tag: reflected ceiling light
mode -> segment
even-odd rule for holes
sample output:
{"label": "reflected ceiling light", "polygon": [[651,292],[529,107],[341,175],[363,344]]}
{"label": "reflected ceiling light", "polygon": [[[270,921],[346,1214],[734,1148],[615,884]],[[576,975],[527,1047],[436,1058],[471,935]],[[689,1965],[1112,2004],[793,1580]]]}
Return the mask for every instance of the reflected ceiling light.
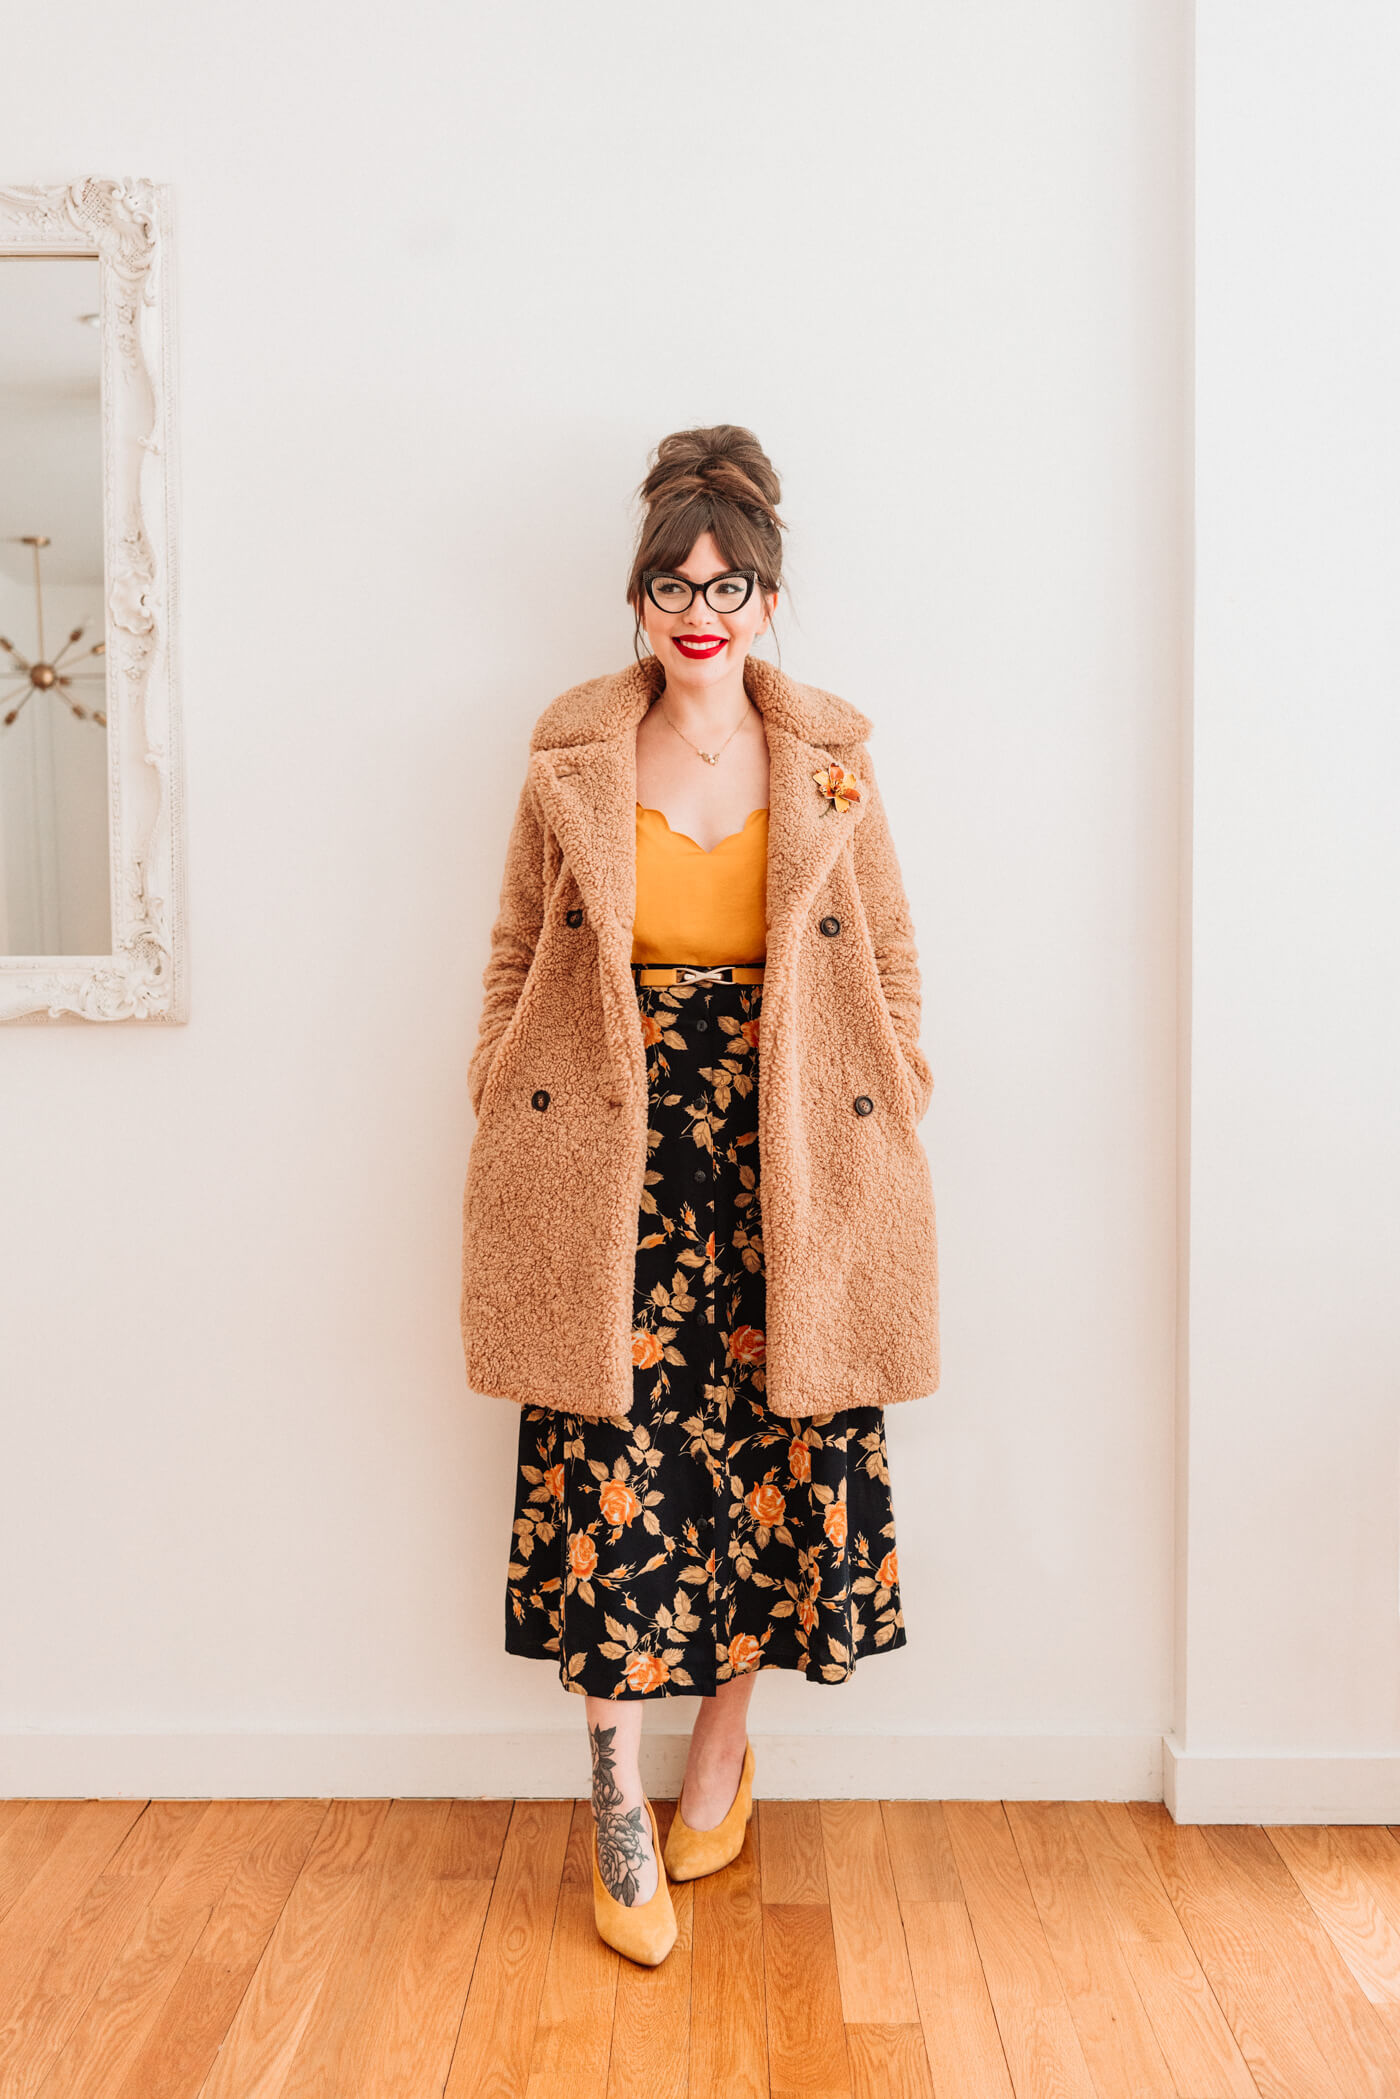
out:
{"label": "reflected ceiling light", "polygon": [[71,688],[96,683],[104,689],[99,697],[105,697],[105,671],[76,672],[72,666],[81,661],[105,655],[105,641],[99,642],[63,667],[69,651],[83,638],[85,626],[77,626],[51,661],[46,658],[40,568],[40,549],[52,544],[47,534],[23,535],[15,543],[27,544],[33,549],[37,640],[37,657],[32,661],[25,659],[9,639],[0,634],[0,649],[17,668],[0,673],[0,729],[12,725],[34,691],[48,691],[66,701],[75,717],[106,727],[107,715],[100,707],[84,705]]}

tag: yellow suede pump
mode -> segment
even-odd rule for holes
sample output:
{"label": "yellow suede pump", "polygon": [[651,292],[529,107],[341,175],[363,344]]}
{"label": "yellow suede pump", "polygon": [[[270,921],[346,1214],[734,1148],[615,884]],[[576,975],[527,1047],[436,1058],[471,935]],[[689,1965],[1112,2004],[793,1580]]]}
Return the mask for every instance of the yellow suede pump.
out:
{"label": "yellow suede pump", "polygon": [[678,1799],[668,1835],[664,1863],[671,1881],[686,1881],[712,1873],[732,1862],[742,1849],[747,1822],[752,1812],[752,1784],[755,1760],[751,1743],[746,1740],[744,1761],[734,1800],[722,1821],[712,1829],[694,1830],[683,1820]]}
{"label": "yellow suede pump", "polygon": [[677,1936],[678,1927],[669,1888],[657,1823],[650,1801],[645,1799],[658,1871],[657,1887],[646,1903],[631,1905],[621,1903],[609,1892],[599,1872],[596,1824],[593,1836],[592,1857],[595,1921],[601,1939],[634,1962],[650,1966],[658,1965],[669,1954]]}

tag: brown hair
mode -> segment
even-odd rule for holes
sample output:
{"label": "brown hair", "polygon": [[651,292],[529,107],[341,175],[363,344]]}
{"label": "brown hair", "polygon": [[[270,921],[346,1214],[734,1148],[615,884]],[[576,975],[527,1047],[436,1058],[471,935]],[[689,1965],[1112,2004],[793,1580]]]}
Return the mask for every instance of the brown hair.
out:
{"label": "brown hair", "polygon": [[646,504],[625,596],[635,613],[634,654],[640,659],[642,576],[647,570],[678,570],[702,533],[711,532],[728,566],[757,570],[758,587],[765,595],[781,588],[783,521],[776,512],[781,493],[778,476],[754,434],[745,427],[727,424],[672,433],[659,442],[652,465],[637,491]]}

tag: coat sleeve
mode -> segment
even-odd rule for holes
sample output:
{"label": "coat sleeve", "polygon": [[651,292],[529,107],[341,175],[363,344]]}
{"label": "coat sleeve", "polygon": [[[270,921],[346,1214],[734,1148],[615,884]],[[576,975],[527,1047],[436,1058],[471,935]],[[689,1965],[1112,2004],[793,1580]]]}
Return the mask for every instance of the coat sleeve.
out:
{"label": "coat sleeve", "polygon": [[543,921],[545,889],[544,868],[544,825],[532,783],[527,776],[520,796],[508,842],[497,916],[491,932],[489,956],[483,974],[484,997],[476,1045],[468,1065],[468,1090],[474,1113],[478,1113],[493,1056],[517,1003],[533,958]]}
{"label": "coat sleeve", "polygon": [[868,803],[852,839],[857,878],[871,934],[882,990],[906,1064],[918,1121],[927,1112],[935,1081],[921,1047],[922,987],[914,928],[893,841],[868,750],[861,745],[854,766]]}

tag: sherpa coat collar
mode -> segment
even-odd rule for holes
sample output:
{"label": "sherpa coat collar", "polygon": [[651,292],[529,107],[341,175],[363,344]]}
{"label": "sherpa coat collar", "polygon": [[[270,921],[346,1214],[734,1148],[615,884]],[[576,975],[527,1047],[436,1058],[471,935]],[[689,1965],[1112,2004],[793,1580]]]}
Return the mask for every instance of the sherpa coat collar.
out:
{"label": "sherpa coat collar", "polygon": [[[591,912],[632,927],[635,905],[636,729],[664,683],[658,659],[650,656],[638,664],[573,688],[545,709],[532,734],[530,770],[543,806]],[[813,773],[831,762],[831,747],[860,743],[873,728],[870,718],[838,696],[796,682],[767,661],[749,656],[744,669],[748,697],[763,715],[770,760],[767,903],[769,940],[781,942],[785,929],[807,905],[868,804],[856,803],[837,821],[814,788]]]}

